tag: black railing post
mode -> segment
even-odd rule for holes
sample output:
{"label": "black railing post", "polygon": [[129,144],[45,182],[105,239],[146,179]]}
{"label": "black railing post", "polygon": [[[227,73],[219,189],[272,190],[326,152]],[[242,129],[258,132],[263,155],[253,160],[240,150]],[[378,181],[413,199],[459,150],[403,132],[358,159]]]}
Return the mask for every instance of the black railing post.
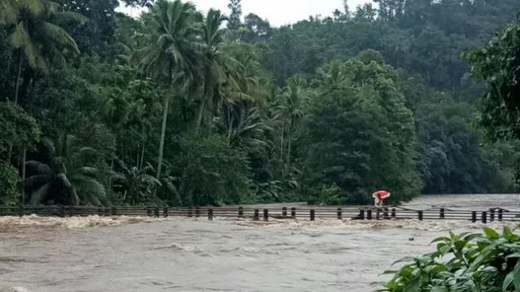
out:
{"label": "black railing post", "polygon": [[193,212],[192,207],[188,207],[188,211],[187,216],[189,217],[193,217]]}
{"label": "black railing post", "polygon": [[361,220],[365,220],[365,211],[364,209],[360,209],[359,212],[359,219]]}
{"label": "black railing post", "polygon": [[342,220],[342,208],[337,208],[337,218],[338,220]]}
{"label": "black railing post", "polygon": [[169,212],[168,207],[164,207],[163,210],[163,216],[164,218],[168,218],[169,214]]}
{"label": "black railing post", "polygon": [[255,209],[254,212],[253,220],[258,221],[259,219],[259,209]]}
{"label": "black railing post", "polygon": [[160,213],[159,209],[160,211],[159,207],[155,207],[154,210],[154,216],[155,218],[159,218],[160,217]]}
{"label": "black railing post", "polygon": [[315,211],[316,210],[312,209],[310,211],[310,221],[315,221]]}
{"label": "black railing post", "polygon": [[200,217],[201,212],[200,211],[200,207],[195,207],[195,217],[198,218]]}
{"label": "black railing post", "polygon": [[384,209],[384,215],[383,213],[384,219],[389,219],[389,210],[386,206]]}
{"label": "black railing post", "polygon": [[490,209],[489,212],[490,212],[489,215],[490,222],[496,221],[495,220],[495,209]]}
{"label": "black railing post", "polygon": [[296,208],[292,207],[294,208],[291,208],[291,217],[292,219],[296,219]]}
{"label": "black railing post", "polygon": [[372,216],[372,210],[370,209],[368,210],[367,211],[367,218],[368,220],[372,220],[373,219]]}
{"label": "black railing post", "polygon": [[487,212],[485,211],[483,212],[482,213],[482,218],[481,216],[482,222],[482,223],[486,224],[487,222]]}
{"label": "black railing post", "polygon": [[208,220],[213,220],[213,209],[211,208],[209,209],[208,210]]}
{"label": "black railing post", "polygon": [[443,208],[440,209],[440,215],[439,213],[440,219],[445,219],[445,209]]}
{"label": "black railing post", "polygon": [[396,218],[396,209],[394,208],[392,208],[391,212],[391,216],[392,218]]}
{"label": "black railing post", "polygon": [[283,207],[282,210],[282,218],[285,218],[283,219],[287,218],[287,207]]}
{"label": "black railing post", "polygon": [[269,219],[269,213],[268,209],[264,209],[263,212],[263,217],[264,221],[268,221]]}
{"label": "black railing post", "polygon": [[503,209],[499,209],[498,212],[498,219],[499,221],[503,221]]}
{"label": "black railing post", "polygon": [[477,219],[477,212],[475,211],[472,212],[472,217],[471,221],[474,223],[476,223]]}
{"label": "black railing post", "polygon": [[238,218],[243,218],[244,216],[244,211],[243,207],[239,207],[238,210]]}
{"label": "black railing post", "polygon": [[422,211],[418,211],[418,218],[421,222],[423,219],[423,211],[421,210]]}

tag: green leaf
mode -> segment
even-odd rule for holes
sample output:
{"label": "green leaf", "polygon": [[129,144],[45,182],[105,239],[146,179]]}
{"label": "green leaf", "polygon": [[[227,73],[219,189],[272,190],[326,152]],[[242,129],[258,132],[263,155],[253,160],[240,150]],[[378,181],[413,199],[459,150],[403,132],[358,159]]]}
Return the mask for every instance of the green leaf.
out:
{"label": "green leaf", "polygon": [[504,280],[502,287],[502,291],[508,291],[508,289],[512,284],[514,280],[514,273],[513,271],[509,273]]}
{"label": "green leaf", "polygon": [[394,265],[405,262],[412,262],[416,260],[416,258],[414,257],[405,257],[391,264]]}
{"label": "green leaf", "polygon": [[489,227],[486,226],[482,229],[484,229],[484,234],[485,232],[486,237],[492,240],[495,240],[500,238],[500,235],[493,229]]}
{"label": "green leaf", "polygon": [[506,226],[504,226],[503,231],[503,237],[508,240],[511,241],[513,239],[513,235],[514,235],[510,227]]}
{"label": "green leaf", "polygon": [[439,242],[451,242],[452,240],[451,238],[445,237],[439,237],[437,238],[432,241],[431,241],[430,245],[431,244]]}

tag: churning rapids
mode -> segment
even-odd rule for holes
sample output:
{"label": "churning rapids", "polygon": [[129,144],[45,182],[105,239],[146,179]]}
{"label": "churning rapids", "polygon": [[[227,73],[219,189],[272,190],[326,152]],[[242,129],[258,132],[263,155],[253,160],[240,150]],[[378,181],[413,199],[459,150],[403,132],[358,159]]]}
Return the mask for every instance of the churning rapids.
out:
{"label": "churning rapids", "polygon": [[[450,230],[479,230],[480,224],[446,221],[357,221],[319,220],[315,222],[301,221],[280,221],[260,222],[225,220],[186,219],[174,218],[155,220],[144,218],[46,218],[31,216],[22,218],[0,218],[0,291],[86,292],[123,291],[153,292],[158,291],[235,291],[240,292],[261,291],[372,291],[380,287],[388,277],[380,274],[391,267],[393,262],[405,256],[427,253],[433,248],[429,243],[433,238]],[[519,195],[424,196],[405,206],[418,209],[433,207],[484,209],[491,207],[502,207],[508,209],[520,209]],[[493,227],[500,227],[499,223],[492,223]]]}

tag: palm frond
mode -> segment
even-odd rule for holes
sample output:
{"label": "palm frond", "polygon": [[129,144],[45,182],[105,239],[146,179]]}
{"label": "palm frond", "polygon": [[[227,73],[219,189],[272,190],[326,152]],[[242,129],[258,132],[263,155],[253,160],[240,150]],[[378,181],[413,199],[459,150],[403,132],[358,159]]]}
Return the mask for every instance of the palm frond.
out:
{"label": "palm frond", "polygon": [[19,13],[19,5],[18,1],[14,0],[3,0],[1,1],[0,2],[0,24],[4,25],[8,25],[15,24],[17,20]]}
{"label": "palm frond", "polygon": [[91,204],[99,206],[104,204],[103,203],[107,201],[106,196],[106,190],[104,186],[96,180],[90,177],[79,175],[73,177],[74,185],[76,185],[76,189],[80,198],[83,199],[83,204]]}
{"label": "palm frond", "polygon": [[30,13],[34,14],[38,14],[43,12],[45,8],[46,4],[49,5],[53,3],[51,1],[43,0],[19,0],[18,2],[17,0],[20,9],[26,9],[31,12]]}
{"label": "palm frond", "polygon": [[58,22],[63,23],[61,22],[67,23],[78,24],[82,25],[88,22],[89,21],[88,17],[85,16],[81,14],[70,11],[63,11],[55,14],[55,18],[56,18]]}
{"label": "palm frond", "polygon": [[41,29],[45,30],[46,36],[53,40],[55,42],[59,44],[64,47],[70,48],[79,53],[79,50],[77,45],[73,38],[62,28],[54,24],[48,22],[44,22],[40,25],[42,25]]}
{"label": "palm frond", "polygon": [[36,175],[26,178],[24,182],[25,188],[32,190],[39,188],[46,184],[50,183],[52,180],[53,176],[48,174],[39,174],[41,175]]}
{"label": "palm frond", "polygon": [[50,166],[49,165],[36,161],[32,160],[26,162],[26,167],[31,170],[35,171],[37,174],[46,175],[51,175],[53,172]]}
{"label": "palm frond", "polygon": [[31,193],[30,204],[33,205],[38,205],[40,204],[50,195],[51,183],[46,183],[48,184],[42,185],[42,186]]}

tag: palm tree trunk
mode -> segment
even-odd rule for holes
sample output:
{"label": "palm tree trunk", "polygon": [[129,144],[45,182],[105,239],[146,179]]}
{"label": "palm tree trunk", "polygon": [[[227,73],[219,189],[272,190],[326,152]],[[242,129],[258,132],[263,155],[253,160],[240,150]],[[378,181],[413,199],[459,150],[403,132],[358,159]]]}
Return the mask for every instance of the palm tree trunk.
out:
{"label": "palm tree trunk", "polygon": [[284,154],[284,137],[285,129],[285,125],[282,121],[282,128],[281,135],[280,140],[281,138],[280,147],[280,160],[282,164],[282,174],[285,178],[285,171]]}
{"label": "palm tree trunk", "polygon": [[143,167],[145,151],[146,143],[146,139],[143,139],[142,150],[142,151],[139,164],[138,168],[140,171]]}
{"label": "palm tree trunk", "polygon": [[22,159],[22,195],[22,204],[24,203],[25,197],[25,188],[26,170],[26,151],[24,148]]}
{"label": "palm tree trunk", "polygon": [[203,115],[204,117],[205,107],[206,103],[205,100],[203,100],[200,106],[197,121],[196,130],[197,134],[199,130],[201,125],[202,125]]}
{"label": "palm tree trunk", "polygon": [[[112,190],[113,178],[112,174],[109,178],[109,190]],[[114,171],[114,158],[111,159],[111,163],[110,170],[113,171]]]}
{"label": "palm tree trunk", "polygon": [[164,107],[162,123],[161,135],[160,139],[159,152],[158,162],[157,173],[157,179],[160,179],[162,167],[163,160],[163,156],[165,137],[169,107],[169,97],[167,96],[164,101]]}
{"label": "palm tree trunk", "polygon": [[20,82],[22,67],[22,54],[20,50],[19,55],[19,60],[17,77],[16,82],[15,94],[14,103],[16,104],[18,103],[18,99]]}
{"label": "palm tree trunk", "polygon": [[13,148],[13,144],[12,141],[9,145],[8,149],[7,162],[10,162],[11,160],[12,152]]}
{"label": "palm tree trunk", "polygon": [[231,118],[232,118],[231,113],[231,107],[229,103],[226,103],[227,109],[228,128],[228,146],[231,145],[232,134],[233,126]]}
{"label": "palm tree trunk", "polygon": [[287,162],[286,167],[288,172],[290,172],[291,158],[291,153],[292,143],[291,135],[288,134],[287,139],[287,145],[288,143],[287,150],[287,158],[286,156]]}

